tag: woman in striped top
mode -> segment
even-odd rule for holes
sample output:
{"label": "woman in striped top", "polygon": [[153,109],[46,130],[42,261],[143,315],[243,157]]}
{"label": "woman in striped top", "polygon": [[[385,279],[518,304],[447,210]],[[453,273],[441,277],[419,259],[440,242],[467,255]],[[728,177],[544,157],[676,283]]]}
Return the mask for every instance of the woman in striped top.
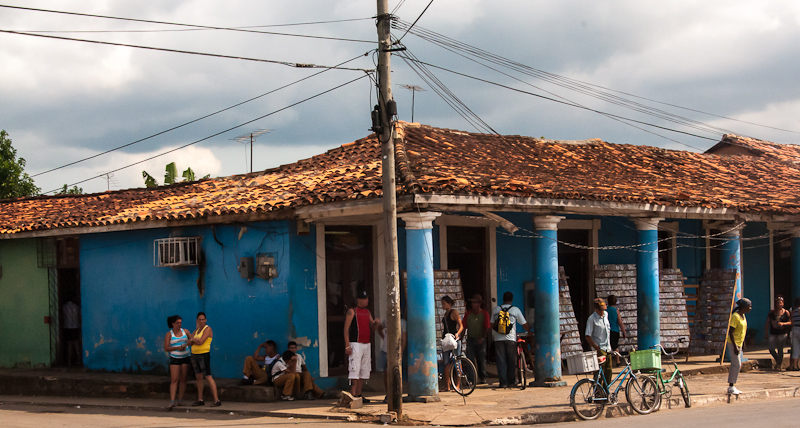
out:
{"label": "woman in striped top", "polygon": [[[176,314],[167,318],[167,323],[170,329],[165,335],[164,342],[164,350],[169,354],[170,360],[170,396],[171,402],[167,410],[171,410],[177,405],[181,407],[186,385],[186,379],[190,362],[190,341],[192,337],[188,330],[182,328],[182,318]],[[176,404],[176,390],[178,394],[178,400]]]}

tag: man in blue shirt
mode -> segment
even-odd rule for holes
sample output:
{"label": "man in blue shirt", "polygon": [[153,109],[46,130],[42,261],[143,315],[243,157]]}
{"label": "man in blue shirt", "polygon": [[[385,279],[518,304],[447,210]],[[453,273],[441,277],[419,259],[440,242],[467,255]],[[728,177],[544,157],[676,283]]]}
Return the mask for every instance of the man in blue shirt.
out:
{"label": "man in blue shirt", "polygon": [[607,307],[605,301],[601,298],[596,298],[594,302],[595,311],[588,317],[586,327],[585,338],[591,347],[597,351],[598,357],[607,357],[602,364],[605,379],[607,384],[610,384],[612,377],[612,366],[610,357],[607,355],[611,352],[610,341],[610,326],[606,309]]}
{"label": "man in blue shirt", "polygon": [[496,321],[501,311],[506,311],[512,324],[510,331],[506,334],[500,334],[494,329],[492,330],[499,381],[499,388],[504,388],[513,387],[516,383],[516,370],[517,362],[516,339],[516,324],[521,325],[526,331],[530,331],[530,327],[519,308],[512,305],[513,293],[507,291],[503,296],[503,304],[494,308],[491,318],[492,324]]}

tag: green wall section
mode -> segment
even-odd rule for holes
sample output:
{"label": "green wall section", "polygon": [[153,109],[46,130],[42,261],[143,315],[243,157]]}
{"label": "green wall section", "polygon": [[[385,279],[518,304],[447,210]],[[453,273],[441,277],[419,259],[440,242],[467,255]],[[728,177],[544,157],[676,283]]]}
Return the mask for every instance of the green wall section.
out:
{"label": "green wall section", "polygon": [[0,240],[0,264],[2,268],[2,277],[0,277],[0,343],[3,349],[0,353],[0,367],[13,367],[18,364],[35,366],[43,364],[50,366],[50,342],[49,325],[44,323],[44,319],[49,313],[48,283],[47,270],[37,267],[37,248],[35,239]]}

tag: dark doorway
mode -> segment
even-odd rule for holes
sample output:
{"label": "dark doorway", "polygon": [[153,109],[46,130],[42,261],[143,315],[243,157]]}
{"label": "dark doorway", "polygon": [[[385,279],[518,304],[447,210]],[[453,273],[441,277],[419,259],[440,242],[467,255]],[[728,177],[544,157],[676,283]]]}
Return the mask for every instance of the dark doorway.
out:
{"label": "dark doorway", "polygon": [[563,266],[566,274],[575,315],[579,326],[579,331],[583,331],[586,321],[593,311],[593,306],[592,302],[595,297],[592,274],[593,270],[591,253],[589,249],[575,247],[562,244],[562,242],[588,247],[590,242],[590,236],[591,230],[583,229],[559,229],[557,233],[559,242],[558,247],[558,255],[559,265]]}
{"label": "dark doorway", "polygon": [[658,262],[660,270],[674,268],[672,254],[672,236],[672,232],[663,230],[659,230],[658,233]]}
{"label": "dark doorway", "polygon": [[372,226],[325,226],[326,288],[327,331],[328,347],[328,372],[331,377],[347,374],[347,362],[345,358],[344,333],[345,312],[356,304],[356,292],[361,289],[367,290],[369,298],[369,309],[374,315],[372,277],[373,268]]}
{"label": "dark doorway", "polygon": [[82,366],[81,293],[80,288],[79,253],[79,242],[77,238],[59,238],[50,244],[55,244],[55,267],[49,268],[48,273],[50,286],[51,312],[51,366]]}
{"label": "dark doorway", "polygon": [[[774,296],[782,295],[785,299],[785,306],[790,307],[793,300],[796,296],[792,296],[791,289],[791,284],[792,280],[791,273],[791,235],[787,234],[776,234],[773,235],[773,253],[774,275]],[[774,305],[774,301],[769,304]]]}
{"label": "dark doorway", "polygon": [[447,268],[453,270],[459,270],[462,282],[464,298],[469,299],[475,294],[480,294],[485,302],[490,302],[493,296],[489,296],[489,290],[487,276],[487,253],[486,236],[487,232],[485,227],[475,227],[447,226]]}

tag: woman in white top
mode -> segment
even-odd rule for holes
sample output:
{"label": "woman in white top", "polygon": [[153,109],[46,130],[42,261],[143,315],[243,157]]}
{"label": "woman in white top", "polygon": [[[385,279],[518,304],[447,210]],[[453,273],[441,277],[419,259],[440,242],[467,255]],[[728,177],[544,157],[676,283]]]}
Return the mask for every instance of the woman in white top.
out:
{"label": "woman in white top", "polygon": [[[177,405],[182,406],[182,401],[186,385],[186,379],[190,362],[191,349],[190,351],[192,335],[188,330],[182,328],[182,318],[176,314],[167,318],[167,323],[170,329],[165,335],[164,340],[164,350],[170,355],[170,396],[171,402],[167,410],[171,410]],[[176,390],[178,393],[178,400],[176,404]]]}

